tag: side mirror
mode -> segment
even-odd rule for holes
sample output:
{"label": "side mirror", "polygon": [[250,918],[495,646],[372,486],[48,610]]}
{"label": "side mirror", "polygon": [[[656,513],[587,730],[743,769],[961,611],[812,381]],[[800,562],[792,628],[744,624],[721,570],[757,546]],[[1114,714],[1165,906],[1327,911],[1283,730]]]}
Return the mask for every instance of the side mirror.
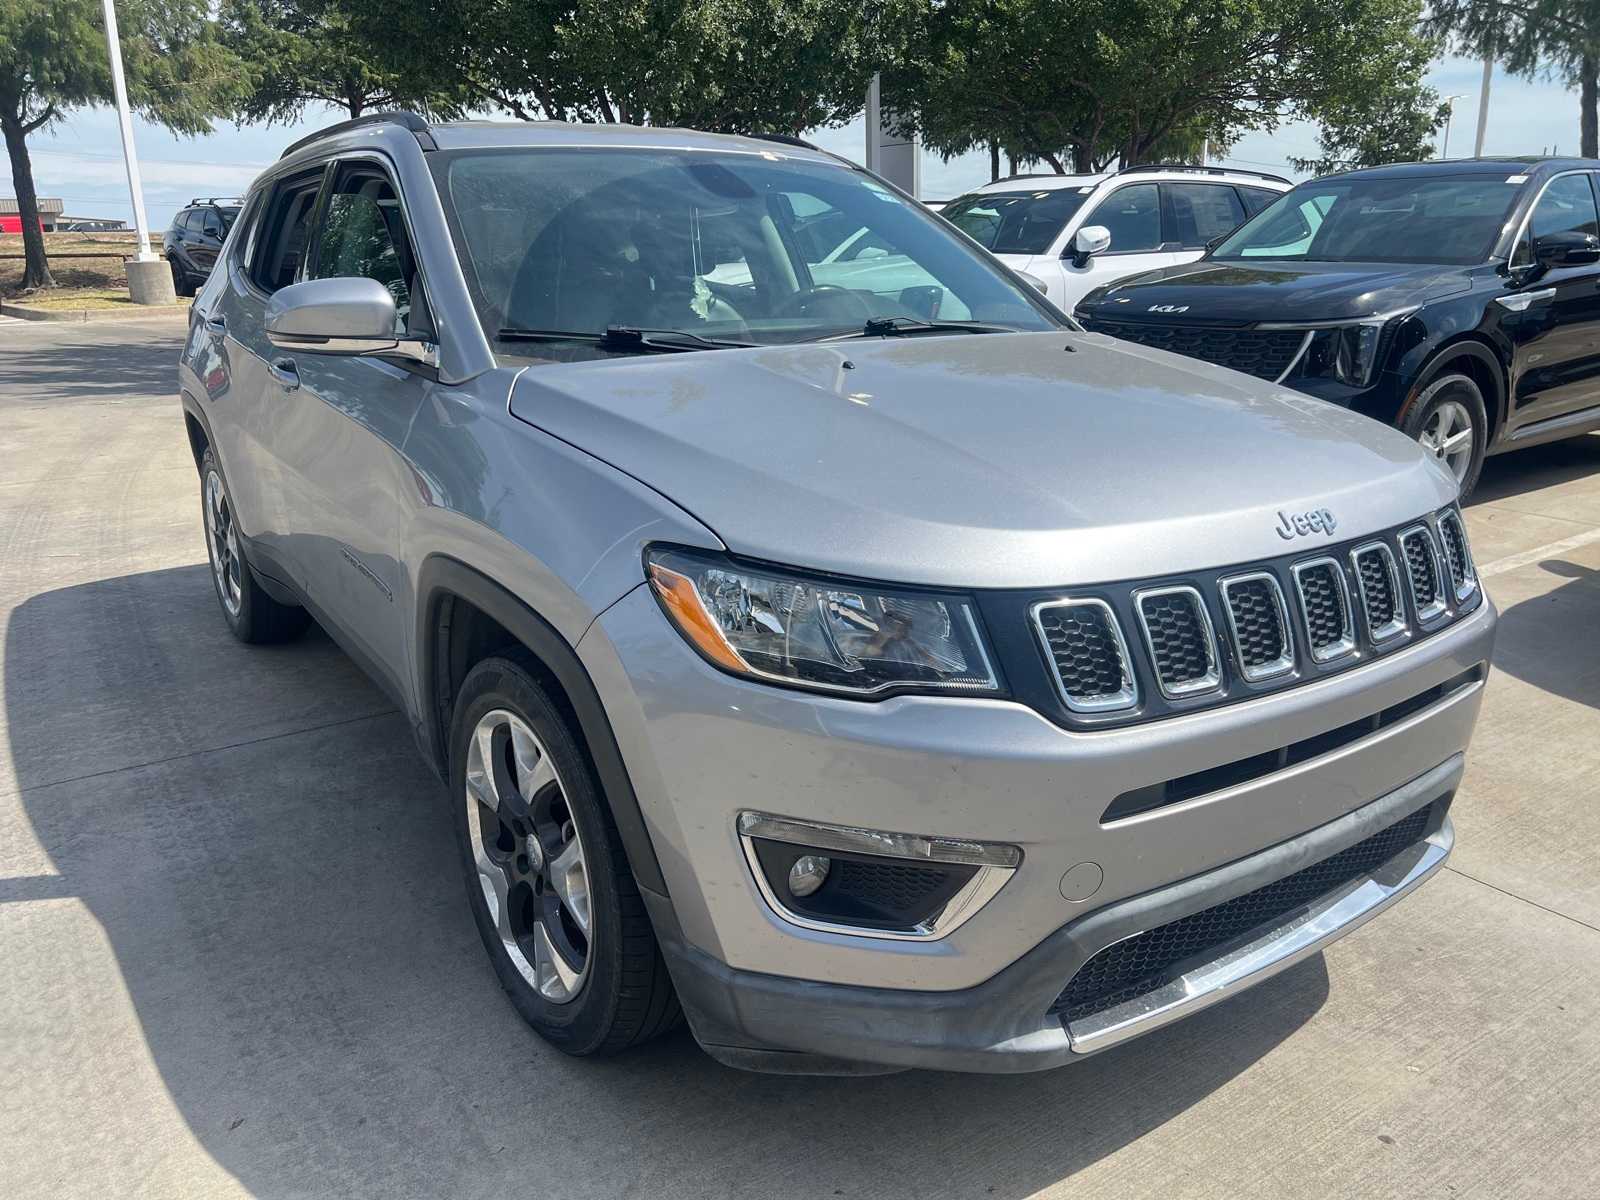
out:
{"label": "side mirror", "polygon": [[1086,266],[1092,255],[1105,252],[1111,246],[1111,233],[1106,227],[1097,225],[1081,227],[1074,235],[1069,253],[1074,265],[1080,267]]}
{"label": "side mirror", "polygon": [[282,288],[271,296],[264,321],[269,342],[281,349],[310,353],[359,356],[384,355],[406,358],[427,365],[436,365],[437,353],[433,344],[395,334],[397,312],[394,297],[381,283],[366,277],[338,277],[307,281]]}
{"label": "side mirror", "polygon": [[1600,262],[1600,238],[1573,230],[1544,235],[1535,240],[1534,247],[1534,257],[1537,264],[1546,270],[1558,267],[1586,265]]}

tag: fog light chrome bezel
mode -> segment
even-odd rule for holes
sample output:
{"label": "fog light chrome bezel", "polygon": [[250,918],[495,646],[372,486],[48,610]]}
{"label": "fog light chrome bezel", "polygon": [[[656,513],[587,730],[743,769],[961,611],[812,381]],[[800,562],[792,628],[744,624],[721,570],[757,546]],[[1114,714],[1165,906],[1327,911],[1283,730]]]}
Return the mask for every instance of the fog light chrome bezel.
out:
{"label": "fog light chrome bezel", "polygon": [[[803,929],[866,938],[905,941],[934,941],[948,936],[984,907],[1014,874],[1022,859],[1021,849],[1013,845],[881,831],[746,811],[739,814],[736,828],[753,882],[766,905],[782,921]],[[880,928],[818,919],[795,911],[776,894],[758,860],[755,839],[801,845],[813,851],[867,855],[912,864],[962,866],[976,868],[968,882],[934,913],[913,926],[901,929]]]}

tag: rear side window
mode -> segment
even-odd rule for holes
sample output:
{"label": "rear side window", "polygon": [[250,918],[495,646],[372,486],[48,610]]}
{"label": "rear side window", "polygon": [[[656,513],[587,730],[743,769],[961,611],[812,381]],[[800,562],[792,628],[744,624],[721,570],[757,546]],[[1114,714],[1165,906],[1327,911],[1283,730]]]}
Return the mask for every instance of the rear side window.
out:
{"label": "rear side window", "polygon": [[1530,225],[1534,239],[1557,233],[1579,233],[1593,236],[1600,232],[1600,222],[1592,189],[1586,174],[1572,174],[1559,177],[1552,181],[1539,200],[1532,214]]}
{"label": "rear side window", "polygon": [[415,267],[397,195],[385,175],[368,169],[346,170],[337,181],[324,206],[314,267],[307,272],[307,278],[366,277],[381,283],[396,300],[398,334],[407,330]]}
{"label": "rear side window", "polygon": [[190,210],[183,210],[178,213],[173,222],[173,229],[180,233],[187,232],[189,228],[189,222],[193,212]]}
{"label": "rear side window", "polygon": [[1231,185],[1192,183],[1168,183],[1163,185],[1171,202],[1173,225],[1168,241],[1176,241],[1187,249],[1200,249],[1213,239],[1226,235],[1243,222],[1245,215],[1241,202]]}
{"label": "rear side window", "polygon": [[1237,190],[1242,200],[1247,215],[1252,217],[1273,202],[1280,193],[1267,189],[1248,186],[1239,186]]}
{"label": "rear side window", "polygon": [[1110,253],[1120,253],[1158,250],[1162,242],[1158,185],[1153,182],[1120,187],[1109,196],[1085,219],[1084,225],[1102,225],[1111,232]]}
{"label": "rear side window", "polygon": [[269,294],[296,281],[307,249],[313,211],[321,184],[322,174],[320,170],[313,174],[298,177],[279,184],[269,201],[259,239],[252,277],[257,285]]}

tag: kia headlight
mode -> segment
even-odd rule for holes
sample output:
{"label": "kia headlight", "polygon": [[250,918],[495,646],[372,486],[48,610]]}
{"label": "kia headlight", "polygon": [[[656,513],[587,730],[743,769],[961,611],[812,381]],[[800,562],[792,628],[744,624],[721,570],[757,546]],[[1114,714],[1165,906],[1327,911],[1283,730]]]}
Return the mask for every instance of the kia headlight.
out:
{"label": "kia headlight", "polygon": [[764,681],[863,697],[901,690],[995,694],[1001,687],[970,599],[957,595],[827,579],[773,568],[748,566],[714,553],[653,547],[645,557],[650,584],[666,615],[688,642],[713,664],[732,673]]}
{"label": "kia headlight", "polygon": [[1300,330],[1310,335],[1309,343],[1303,352],[1297,373],[1306,377],[1332,379],[1352,387],[1365,388],[1371,384],[1376,375],[1393,329],[1409,314],[1409,310],[1336,325],[1265,324],[1259,328],[1274,330]]}

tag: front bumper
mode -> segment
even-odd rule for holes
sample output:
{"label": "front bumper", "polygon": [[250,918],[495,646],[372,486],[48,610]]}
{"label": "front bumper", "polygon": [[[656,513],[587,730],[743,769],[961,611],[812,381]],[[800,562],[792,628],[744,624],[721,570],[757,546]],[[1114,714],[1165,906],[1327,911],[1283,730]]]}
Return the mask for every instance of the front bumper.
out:
{"label": "front bumper", "polygon": [[[1216,870],[1098,911],[1057,931],[1017,962],[979,986],[954,992],[919,992],[804,981],[733,969],[685,943],[668,903],[656,897],[651,910],[676,986],[697,1037],[710,1054],[733,1066],[786,1073],[824,1073],[917,1067],[963,1071],[1022,1072],[1057,1067],[1142,1035],[1236,994],[1321,950],[1399,900],[1442,867],[1454,841],[1447,810],[1463,766],[1459,754],[1411,783],[1316,830]],[[1162,986],[1082,1019],[1062,1019],[1051,1008],[1064,983],[1103,947],[1235,899],[1352,847],[1420,809],[1427,809],[1424,839],[1288,915],[1228,943],[1213,956],[1188,963]]]}

